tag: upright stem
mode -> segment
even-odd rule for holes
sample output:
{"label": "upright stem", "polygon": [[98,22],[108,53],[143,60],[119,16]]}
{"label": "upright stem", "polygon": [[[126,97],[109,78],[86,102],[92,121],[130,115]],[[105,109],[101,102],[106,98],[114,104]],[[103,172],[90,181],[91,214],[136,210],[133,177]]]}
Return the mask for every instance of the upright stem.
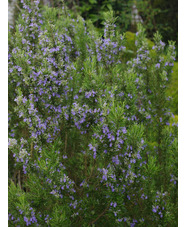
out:
{"label": "upright stem", "polygon": [[67,142],[68,138],[67,131],[65,133],[65,152],[66,154],[67,146]]}
{"label": "upright stem", "polygon": [[33,156],[33,142],[31,142],[31,159]]}
{"label": "upright stem", "polygon": [[19,169],[18,174],[18,184],[21,189],[21,171]]}

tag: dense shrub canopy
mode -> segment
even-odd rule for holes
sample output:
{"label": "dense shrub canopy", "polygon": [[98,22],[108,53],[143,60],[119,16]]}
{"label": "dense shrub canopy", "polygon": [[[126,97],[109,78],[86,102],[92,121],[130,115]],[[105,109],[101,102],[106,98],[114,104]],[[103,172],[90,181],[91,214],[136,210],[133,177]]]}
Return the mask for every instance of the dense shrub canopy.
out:
{"label": "dense shrub canopy", "polygon": [[175,58],[175,49],[173,41],[166,47],[159,33],[154,34],[154,43],[147,40],[144,28],[139,24],[135,38],[135,47],[132,51],[128,45],[126,35],[115,31],[115,21],[112,10],[105,15],[104,36],[99,34],[90,21],[86,22],[82,17],[73,18],[65,6],[61,10],[53,8],[46,8],[40,12],[38,7],[39,1],[30,2],[26,0],[22,0],[23,8],[15,28],[10,28],[9,39],[9,190],[9,226],[16,226],[123,226],[175,226],[177,221],[177,125],[169,109],[171,98],[166,96],[166,89],[170,79]]}

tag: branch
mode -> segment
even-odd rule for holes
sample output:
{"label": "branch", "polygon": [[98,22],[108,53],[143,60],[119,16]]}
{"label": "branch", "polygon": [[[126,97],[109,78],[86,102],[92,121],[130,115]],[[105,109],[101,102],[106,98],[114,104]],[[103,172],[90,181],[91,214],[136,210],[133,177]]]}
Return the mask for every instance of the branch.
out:
{"label": "branch", "polygon": [[33,156],[33,142],[31,142],[31,159]]}
{"label": "branch", "polygon": [[21,10],[21,9],[16,2],[15,6],[19,9],[20,12]]}
{"label": "branch", "polygon": [[21,189],[22,189],[21,184],[21,173],[19,169],[18,174],[18,184],[20,188]]}
{"label": "branch", "polygon": [[103,216],[108,209],[109,208],[109,204],[105,209],[96,219],[89,223],[89,225],[91,225],[97,221],[101,216]]}

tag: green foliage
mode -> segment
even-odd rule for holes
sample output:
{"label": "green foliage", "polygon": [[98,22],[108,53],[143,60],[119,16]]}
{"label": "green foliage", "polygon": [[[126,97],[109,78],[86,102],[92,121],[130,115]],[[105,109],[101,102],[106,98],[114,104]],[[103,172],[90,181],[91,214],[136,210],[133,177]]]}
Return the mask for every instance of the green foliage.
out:
{"label": "green foliage", "polygon": [[[9,178],[9,226],[100,226],[175,226],[177,222],[177,129],[176,121],[169,110],[170,105],[166,95],[167,87],[172,75],[171,71],[175,60],[175,50],[173,41],[166,48],[159,33],[155,33],[153,42],[147,39],[145,28],[139,24],[137,34],[128,32],[124,34],[115,28],[116,19],[110,6],[110,11],[101,13],[105,19],[103,35],[96,30],[91,21],[86,21],[80,16],[70,15],[70,11],[65,6],[61,10],[54,8],[37,8],[37,1],[35,7],[27,0],[25,9],[18,21],[15,30],[10,30],[9,44],[9,130],[9,157],[11,164]],[[96,5],[99,1],[90,1],[90,5]],[[30,6],[33,11],[30,14]]]}
{"label": "green foliage", "polygon": [[135,34],[131,32],[127,31],[125,34],[126,42],[126,55],[125,55],[128,61],[131,57],[134,57],[136,52],[135,39]]}
{"label": "green foliage", "polygon": [[170,83],[167,91],[167,95],[171,97],[172,97],[173,100],[171,106],[171,110],[174,114],[178,114],[178,64],[176,61],[174,64],[172,76],[170,80]]}

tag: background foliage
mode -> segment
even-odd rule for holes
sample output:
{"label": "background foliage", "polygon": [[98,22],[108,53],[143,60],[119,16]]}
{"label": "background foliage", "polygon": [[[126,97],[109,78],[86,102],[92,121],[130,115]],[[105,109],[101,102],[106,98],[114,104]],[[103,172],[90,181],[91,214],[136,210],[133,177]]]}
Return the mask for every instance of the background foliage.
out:
{"label": "background foliage", "polygon": [[[146,29],[148,37],[152,38],[154,32],[158,30],[162,35],[163,41],[168,42],[168,40],[173,40],[177,42],[178,40],[178,1],[172,0],[127,0],[123,1],[115,0],[106,0],[102,1],[98,0],[91,0],[87,1],[83,0],[71,0],[67,1],[59,0],[42,0],[41,3],[43,4],[47,4],[52,7],[58,7],[60,8],[63,4],[64,1],[69,8],[73,10],[75,14],[79,14],[85,19],[91,19],[95,26],[99,28],[103,26],[104,17],[104,13],[111,9],[114,11],[115,15],[118,19],[116,23],[118,28],[121,32],[125,32],[130,30],[134,31],[134,26],[133,28],[131,24],[132,16],[132,6],[135,4],[138,10],[139,15],[142,17],[144,25]],[[20,1],[17,2],[16,12],[19,12],[19,10],[22,6]]]}

